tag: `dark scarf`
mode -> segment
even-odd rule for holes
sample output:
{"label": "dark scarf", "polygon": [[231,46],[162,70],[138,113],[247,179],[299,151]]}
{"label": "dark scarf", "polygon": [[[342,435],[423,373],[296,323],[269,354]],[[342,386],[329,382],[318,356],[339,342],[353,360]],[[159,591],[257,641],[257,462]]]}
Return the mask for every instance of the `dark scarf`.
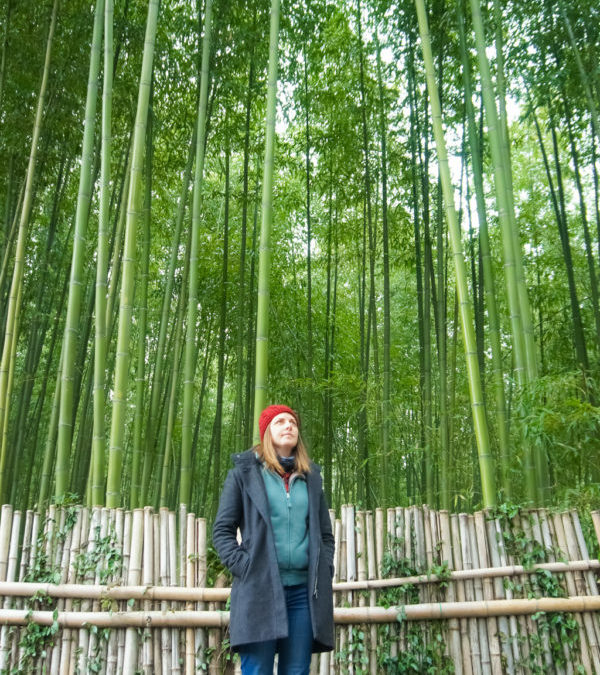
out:
{"label": "dark scarf", "polygon": [[295,455],[291,455],[290,457],[284,457],[278,456],[278,460],[282,468],[285,473],[291,473],[294,471],[296,462]]}

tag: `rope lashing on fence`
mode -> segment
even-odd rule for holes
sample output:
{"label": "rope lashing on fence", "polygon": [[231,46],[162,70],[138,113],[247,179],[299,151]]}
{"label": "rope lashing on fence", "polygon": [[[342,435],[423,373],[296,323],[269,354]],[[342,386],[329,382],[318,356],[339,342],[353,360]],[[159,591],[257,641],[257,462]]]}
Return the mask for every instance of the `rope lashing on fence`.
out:
{"label": "rope lashing on fence", "polygon": [[[600,596],[580,596],[565,598],[548,598],[459,602],[425,603],[386,608],[380,607],[334,608],[334,620],[338,624],[373,623],[393,623],[400,621],[438,620],[460,618],[483,618],[497,616],[531,615],[540,612],[592,612],[600,610]],[[178,627],[225,627],[229,622],[229,612],[213,611],[138,611],[116,612],[39,611],[2,609],[0,613],[0,625],[25,625],[32,623],[43,625],[57,625],[67,628],[85,628],[90,626],[120,628],[132,627],[145,628]]]}
{"label": "rope lashing on fence", "polygon": [[[53,598],[77,598],[95,600],[109,599],[117,601],[126,600],[201,602],[225,602],[230,594],[230,588],[194,588],[175,586],[118,586],[78,584],[56,584],[28,582],[0,582],[0,597],[7,596],[29,597],[41,593]],[[558,562],[539,564],[526,568],[518,565],[490,568],[481,568],[453,571],[442,578],[436,575],[423,575],[395,578],[342,582],[333,584],[333,591],[372,590],[410,585],[464,580],[478,578],[488,578],[529,574],[544,570],[555,573],[600,570],[600,560],[580,560],[566,563]]]}

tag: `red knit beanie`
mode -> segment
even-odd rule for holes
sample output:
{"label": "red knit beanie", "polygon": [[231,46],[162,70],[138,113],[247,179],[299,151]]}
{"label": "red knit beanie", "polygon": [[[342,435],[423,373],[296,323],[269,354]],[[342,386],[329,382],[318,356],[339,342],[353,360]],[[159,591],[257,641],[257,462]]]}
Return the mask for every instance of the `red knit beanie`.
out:
{"label": "red knit beanie", "polygon": [[265,432],[271,421],[278,415],[282,413],[290,413],[295,419],[297,424],[299,425],[299,421],[297,413],[289,407],[285,405],[270,405],[261,412],[259,419],[259,429],[261,442],[263,440]]}

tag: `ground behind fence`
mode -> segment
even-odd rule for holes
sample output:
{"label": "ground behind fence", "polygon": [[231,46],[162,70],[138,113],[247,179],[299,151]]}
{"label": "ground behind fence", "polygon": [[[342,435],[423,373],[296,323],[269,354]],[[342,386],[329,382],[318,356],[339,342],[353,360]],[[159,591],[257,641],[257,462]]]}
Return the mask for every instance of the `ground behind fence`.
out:
{"label": "ground behind fence", "polygon": [[[496,513],[455,514],[414,507],[363,512],[346,505],[337,518],[331,514],[336,544],[335,577],[336,651],[313,658],[313,673],[462,673],[473,675],[512,673],[600,673],[600,632],[597,578],[600,563],[590,559],[589,544],[597,549],[600,513],[582,523],[576,511],[557,513],[540,510],[503,509]],[[30,511],[23,514],[4,505],[0,523],[0,672],[101,673],[217,673],[239,669],[227,648],[229,580],[207,546],[207,521],[185,512],[113,509],[51,508],[42,516]]]}

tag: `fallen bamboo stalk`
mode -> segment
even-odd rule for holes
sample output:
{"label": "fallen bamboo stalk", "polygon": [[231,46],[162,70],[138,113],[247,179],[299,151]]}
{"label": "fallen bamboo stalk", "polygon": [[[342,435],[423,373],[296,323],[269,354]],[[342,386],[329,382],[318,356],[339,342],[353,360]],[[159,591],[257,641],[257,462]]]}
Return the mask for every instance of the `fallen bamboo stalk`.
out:
{"label": "fallen bamboo stalk", "polygon": [[[11,596],[30,597],[36,594],[45,594],[50,597],[59,598],[83,598],[91,600],[130,600],[161,601],[166,600],[187,602],[225,602],[230,594],[230,588],[190,588],[175,586],[168,587],[136,585],[115,586],[84,584],[56,584],[29,582],[0,582],[0,597]],[[333,591],[370,590],[408,585],[464,580],[474,578],[487,578],[531,574],[541,570],[557,573],[578,572],[600,570],[600,560],[579,560],[567,563],[557,562],[539,564],[529,568],[517,565],[452,571],[447,576],[423,575],[398,578],[378,579],[333,583]]]}
{"label": "fallen bamboo stalk", "polygon": [[[509,615],[529,615],[541,612],[594,612],[600,610],[600,596],[582,596],[565,598],[547,598],[435,603],[425,603],[386,608],[380,607],[334,608],[334,619],[337,624],[372,623],[394,623],[398,621],[429,620],[440,620],[454,618],[480,618]],[[38,611],[3,609],[0,613],[0,625],[25,625],[32,623],[51,626],[55,621],[59,626],[70,628],[85,628],[89,626],[108,627],[146,628],[171,627],[225,627],[229,622],[229,611],[140,611],[116,612]]]}

